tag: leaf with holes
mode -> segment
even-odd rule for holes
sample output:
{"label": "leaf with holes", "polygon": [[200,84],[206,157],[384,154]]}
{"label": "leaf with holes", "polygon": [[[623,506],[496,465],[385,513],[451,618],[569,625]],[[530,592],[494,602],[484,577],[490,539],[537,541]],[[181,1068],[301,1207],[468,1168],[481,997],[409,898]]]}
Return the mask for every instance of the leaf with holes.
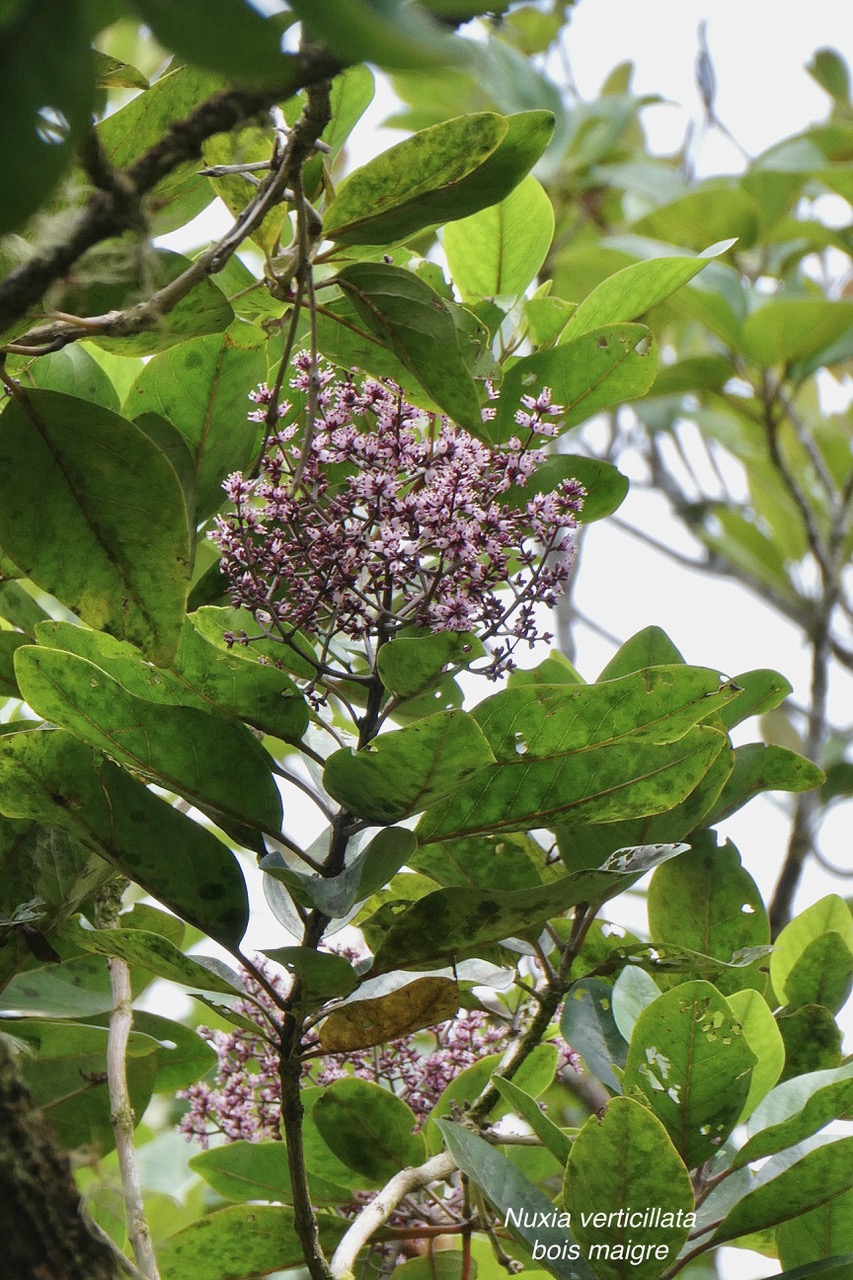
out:
{"label": "leaf with holes", "polygon": [[709,982],[697,981],[681,985],[655,999],[640,1015],[634,1027],[625,1066],[623,1088],[626,1094],[636,1087],[645,1096],[652,1111],[663,1122],[684,1163],[691,1169],[711,1157],[735,1126],[748,1093],[755,1056],[742,1033],[741,1026],[726,999]]}

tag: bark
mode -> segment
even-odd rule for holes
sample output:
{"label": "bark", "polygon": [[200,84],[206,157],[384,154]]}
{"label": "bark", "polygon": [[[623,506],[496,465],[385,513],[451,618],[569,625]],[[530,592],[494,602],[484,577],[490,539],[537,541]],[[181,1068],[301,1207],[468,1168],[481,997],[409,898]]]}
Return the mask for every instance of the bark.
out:
{"label": "bark", "polygon": [[0,1238],[3,1260],[2,1273],[17,1280],[117,1280],[120,1274],[113,1252],[89,1232],[80,1212],[79,1197],[66,1154],[59,1149],[43,1116],[36,1110],[20,1078],[7,1040],[0,1035]]}

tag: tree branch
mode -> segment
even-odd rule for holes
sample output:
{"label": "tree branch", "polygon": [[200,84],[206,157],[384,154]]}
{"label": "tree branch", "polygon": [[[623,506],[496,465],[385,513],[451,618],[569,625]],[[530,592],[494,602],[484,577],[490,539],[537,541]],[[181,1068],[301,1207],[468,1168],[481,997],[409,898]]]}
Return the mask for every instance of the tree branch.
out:
{"label": "tree branch", "polygon": [[107,182],[105,170],[100,169],[100,178],[91,170],[100,164],[91,143],[87,143],[83,161],[99,186],[77,218],[65,240],[13,270],[0,285],[0,331],[5,330],[39,301],[51,284],[63,277],[82,254],[97,244],[141,225],[141,198],[183,162],[199,158],[203,142],[216,133],[227,132],[304,88],[332,77],[345,65],[319,49],[311,48],[289,56],[287,72],[276,87],[255,90],[229,88],[211,96],[188,116],[173,123],[166,134],[125,170],[111,171]]}
{"label": "tree branch", "polygon": [[404,1169],[394,1176],[357,1217],[342,1239],[331,1260],[331,1275],[334,1280],[351,1280],[356,1259],[361,1249],[367,1245],[374,1234],[388,1219],[404,1197],[434,1181],[450,1177],[456,1170],[455,1162],[447,1152],[433,1157],[418,1167]]}

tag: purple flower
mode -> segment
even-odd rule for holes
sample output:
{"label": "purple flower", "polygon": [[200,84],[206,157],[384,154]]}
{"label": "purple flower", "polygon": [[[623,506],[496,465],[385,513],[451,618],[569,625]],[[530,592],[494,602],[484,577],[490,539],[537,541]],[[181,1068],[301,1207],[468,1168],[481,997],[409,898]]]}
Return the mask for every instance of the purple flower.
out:
{"label": "purple flower", "polygon": [[[177,1095],[190,1104],[179,1125],[180,1132],[207,1148],[210,1136],[219,1132],[227,1141],[280,1139],[280,1087],[277,1049],[269,1037],[269,1028],[262,1025],[263,1011],[275,1012],[269,996],[248,973],[240,975],[250,1000],[236,1002],[233,1011],[257,1024],[257,1033],[241,1028],[227,1033],[199,1026],[198,1033],[214,1047],[218,1060],[213,1082],[198,1082]],[[491,1017],[481,1010],[472,1010],[419,1034],[397,1039],[371,1049],[308,1057],[304,1083],[325,1086],[351,1076],[378,1083],[406,1101],[421,1126],[447,1086],[463,1071],[489,1055],[503,1053],[515,1033],[508,1022]],[[562,1058],[558,1069],[578,1069],[578,1056],[563,1040],[555,1039]],[[265,976],[283,996],[287,986],[262,962],[258,963]],[[358,953],[342,947],[337,952],[354,961]],[[308,1049],[317,1044],[317,1033],[309,1033],[305,1043]]]}
{"label": "purple flower", "polygon": [[[319,408],[305,456],[293,424],[274,434],[256,480],[233,473],[223,485],[235,511],[218,519],[213,533],[234,604],[253,611],[267,635],[287,640],[298,629],[330,645],[336,637],[381,642],[406,625],[449,631],[473,630],[488,642],[503,636],[505,643],[493,648],[489,673],[493,678],[511,668],[515,644],[540,640],[534,606],[553,603],[568,579],[573,555],[572,540],[585,492],[573,478],[523,504],[506,501],[509,489],[527,487],[544,457],[534,438],[556,434],[552,419],[562,413],[546,387],[537,397],[525,396],[516,419],[525,431],[501,446],[489,446],[446,420],[407,403],[398,387],[356,374],[338,378],[332,365],[315,365],[304,351],[294,358],[293,388],[312,392]],[[272,394],[264,384],[250,398],[268,407]]]}

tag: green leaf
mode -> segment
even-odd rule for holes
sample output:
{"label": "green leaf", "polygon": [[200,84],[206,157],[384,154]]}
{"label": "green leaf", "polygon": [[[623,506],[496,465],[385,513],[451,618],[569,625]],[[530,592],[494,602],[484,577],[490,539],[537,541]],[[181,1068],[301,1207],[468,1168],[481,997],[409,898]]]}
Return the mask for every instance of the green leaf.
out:
{"label": "green leaf", "polygon": [[207,712],[222,711],[247,721],[264,731],[288,740],[299,738],[307,726],[307,706],[290,678],[272,667],[259,665],[256,656],[238,646],[229,651],[207,640],[204,614],[220,612],[203,610],[185,620],[177,655],[170,670],[155,669],[135,647],[105,635],[62,622],[47,621],[39,625],[37,633],[40,646],[67,652],[93,663],[130,693],[158,705],[193,707]]}
{"label": "green leaf", "polygon": [[833,1120],[845,1115],[853,1108],[853,1062],[836,1069],[809,1073],[784,1081],[769,1092],[748,1120],[748,1138],[733,1161],[733,1167],[738,1168],[796,1144],[816,1133]]}
{"label": "green leaf", "polygon": [[[574,308],[574,304],[567,302],[563,299],[540,294],[538,290],[532,297],[525,299],[523,305],[524,315],[529,327],[530,340],[535,347],[551,346],[561,332]],[[544,287],[550,288],[550,282]]]}
{"label": "green leaf", "polygon": [[[297,632],[292,635],[293,644],[283,645],[275,640],[262,637],[251,613],[244,608],[205,606],[196,609],[191,616],[192,625],[206,641],[222,652],[234,653],[245,661],[257,663],[261,657],[266,660],[265,665],[274,665],[279,661],[288,670],[301,677],[312,679],[316,673],[316,665],[303,655],[313,655],[313,646],[304,636]],[[230,630],[238,639],[237,644],[230,644],[224,637]],[[239,638],[252,635],[251,647],[240,643]]]}
{"label": "green leaf", "polygon": [[377,656],[377,668],[385,688],[403,698],[410,698],[429,690],[447,668],[458,665],[466,666],[484,654],[483,645],[473,633],[444,631],[412,635],[403,635],[383,645]]}
{"label": "green leaf", "polygon": [[[340,186],[324,220],[324,233],[337,242],[378,244],[404,239],[425,226],[474,213],[475,208],[456,213],[456,199],[461,183],[470,178],[506,137],[508,125],[505,118],[495,113],[487,112],[455,118],[420,132],[384,152],[364,166],[355,170]],[[477,208],[491,201],[482,198]]]}
{"label": "green leaf", "polygon": [[0,696],[19,698],[20,694],[14,672],[14,655],[17,649],[30,642],[28,637],[22,633],[14,632],[0,631]]}
{"label": "green leaf", "polygon": [[586,978],[572,984],[566,996],[560,1026],[563,1037],[582,1057],[588,1070],[607,1087],[617,1093],[621,1093],[621,1084],[611,1068],[613,1064],[620,1068],[624,1067],[627,1054],[627,1045],[616,1025],[613,1015],[613,987],[597,978]]}
{"label": "green leaf", "polygon": [[846,105],[850,100],[850,76],[846,61],[832,48],[824,47],[816,50],[810,63],[806,64],[806,69],[816,82],[829,93],[836,102]]}
{"label": "green leaf", "polygon": [[663,665],[680,665],[684,663],[684,658],[671,640],[661,628],[650,625],[634,635],[622,644],[598,677],[599,681],[612,680],[640,671],[648,667]]}
{"label": "green leaf", "polygon": [[748,358],[765,367],[772,367],[814,357],[850,330],[853,319],[853,303],[812,298],[774,298],[766,302],[744,320],[739,347]]}
{"label": "green leaf", "polygon": [[786,679],[777,672],[769,669],[758,669],[739,674],[734,678],[734,682],[742,691],[735,702],[722,709],[721,718],[724,727],[729,730],[751,716],[761,714],[774,709],[782,703],[792,691],[792,687]]}
{"label": "green leaf", "polygon": [[428,394],[455,422],[476,434],[482,434],[483,426],[477,389],[462,357],[455,323],[448,305],[423,281],[409,271],[379,263],[358,263],[344,268],[337,277],[338,283],[369,330],[389,347],[400,361],[415,377]]}
{"label": "green leaf", "polygon": [[[144,1010],[134,1010],[134,1029],[153,1038],[158,1042],[156,1051],[157,1067],[154,1083],[154,1093],[174,1094],[179,1090],[186,1089],[211,1071],[216,1066],[217,1056],[213,1048],[199,1036],[194,1028]],[[106,1014],[97,1020],[106,1024]]]}
{"label": "green leaf", "polygon": [[276,833],[281,827],[281,800],[264,750],[246,727],[192,707],[156,705],[130,693],[100,667],[69,653],[30,646],[20,650],[16,657],[18,679],[29,705],[54,723],[71,730],[84,741],[173,790],[236,821]]}
{"label": "green leaf", "polygon": [[754,796],[763,791],[782,790],[792,792],[808,791],[820,786],[825,778],[823,771],[802,755],[776,744],[753,743],[735,748],[733,771],[708,819],[709,825],[718,823],[742,807]]}
{"label": "green leaf", "polygon": [[512,486],[502,499],[510,505],[523,508],[529,500],[532,492],[546,492],[556,488],[563,479],[576,478],[586,489],[580,521],[585,525],[613,514],[627,497],[629,480],[610,463],[600,459],[560,453],[548,456],[536,469],[526,487]]}
{"label": "green leaf", "polygon": [[453,281],[463,298],[484,298],[505,295],[516,297],[523,293],[538,272],[550,247],[554,231],[554,215],[550,200],[537,180],[528,174],[504,200],[469,217],[449,223],[444,230],[442,241]]}
{"label": "green leaf", "polygon": [[[285,1144],[280,1141],[254,1142],[239,1140],[200,1153],[190,1158],[189,1165],[224,1199],[238,1202],[261,1200],[289,1203],[293,1200]],[[339,1187],[319,1176],[312,1168],[308,1173],[312,1200],[321,1201],[344,1202],[351,1198],[351,1190]]]}
{"label": "green leaf", "polygon": [[467,48],[464,42],[452,36],[431,20],[421,7],[402,4],[397,0],[326,0],[320,12],[310,0],[293,0],[291,7],[315,38],[348,62],[367,61],[392,69],[419,68],[467,61]]}
{"label": "green leaf", "polygon": [[283,965],[296,975],[301,983],[300,1006],[311,1009],[334,997],[346,997],[354,991],[358,984],[358,977],[350,964],[343,956],[318,951],[310,947],[287,946],[281,948],[264,950],[264,954],[276,962]]}
{"label": "green leaf", "polygon": [[11,817],[44,820],[63,827],[99,853],[182,918],[230,948],[239,942],[248,924],[248,901],[242,873],[233,853],[211,833],[152,793],[129,774],[97,756],[69,733],[36,729],[0,736],[0,810]]}
{"label": "green leaf", "polygon": [[258,425],[246,421],[248,392],[266,377],[265,336],[259,328],[241,322],[224,333],[187,340],[154,357],[141,370],[125,400],[124,411],[129,418],[152,411],[162,415],[177,427],[192,453],[197,480],[198,520],[203,522],[223,504],[222,483],[231,472],[248,468],[258,449]]}
{"label": "green leaf", "polygon": [[[68,917],[107,880],[113,872],[104,861],[68,832],[56,826],[41,825],[31,820],[15,821],[0,817],[0,916],[14,920],[22,905],[35,901],[36,924],[42,932],[51,932],[59,922]],[[6,946],[0,946],[0,991],[20,968],[31,963],[31,954],[20,929],[4,930]],[[57,998],[57,988],[65,985],[60,977],[54,985],[48,975],[63,967],[48,963],[43,972],[53,1000]],[[74,1017],[75,1009],[63,1008],[57,1012]],[[70,975],[71,1001],[74,997],[74,976]],[[10,1007],[22,1009],[29,1007],[21,1003]],[[0,813],[6,810],[0,798]],[[28,978],[35,979],[35,974],[31,971]]]}
{"label": "green leaf", "polygon": [[[92,1015],[111,1011],[114,1002],[107,965],[101,956],[88,954],[75,954],[69,959],[63,959],[61,963],[48,962],[20,973],[3,985],[0,1008],[41,1017],[86,1018]],[[135,996],[151,981],[147,974],[140,982],[135,974]],[[51,946],[61,945],[55,933],[51,932]]]}
{"label": "green leaf", "polygon": [[[427,1138],[430,1154],[438,1153],[443,1148],[441,1132],[436,1123],[438,1119],[453,1114],[459,1109],[467,1109],[490,1085],[495,1074],[500,1069],[502,1054],[496,1053],[481,1058],[457,1074],[448,1084],[431,1110],[422,1130]],[[553,1082],[558,1057],[556,1047],[550,1043],[541,1043],[527,1056],[513,1076],[513,1083],[534,1098],[538,1098]],[[510,1111],[509,1104],[503,1102],[493,1107],[491,1113],[494,1120]]]}
{"label": "green leaf", "polygon": [[425,1028],[435,1026],[455,1017],[460,1003],[457,981],[439,976],[424,976],[375,998],[354,999],[334,1009],[320,1026],[319,1045],[326,1053],[347,1053],[381,1044],[410,1035]]}
{"label": "green leaf", "polygon": [[517,430],[514,416],[524,395],[537,396],[544,387],[550,388],[554,404],[565,407],[565,414],[554,420],[559,430],[568,430],[608,407],[644,395],[655,380],[659,352],[654,337],[644,325],[614,324],[583,332],[561,346],[520,358],[504,375],[495,420],[485,426],[493,440],[508,440]]}
{"label": "green leaf", "polygon": [[[624,868],[583,871],[527,889],[511,891],[444,888],[428,894],[398,913],[376,952],[372,971],[377,973],[433,962],[437,959],[456,956],[472,947],[537,930],[548,920],[557,917],[579,902],[600,903],[624,890],[648,869],[648,864],[632,869],[630,860]],[[657,858],[671,857],[678,852],[679,846],[658,846]]]}
{"label": "green leaf", "polygon": [[770,973],[775,993],[792,1009],[807,1005],[822,1005],[835,1012],[843,1006],[853,985],[853,920],[848,906],[839,896],[831,894],[809,907],[785,926],[777,939],[771,959]]}
{"label": "green leaf", "polygon": [[850,1190],[853,1185],[853,1138],[845,1138],[810,1150],[791,1165],[786,1158],[787,1153],[773,1158],[763,1166],[756,1178],[760,1185],[740,1199],[709,1238],[712,1242],[719,1243],[799,1216]]}
{"label": "green leaf", "polygon": [[[33,1057],[24,1052],[19,1059],[21,1073],[35,1105],[50,1123],[59,1141],[67,1148],[87,1146],[102,1154],[111,1150],[115,1143],[106,1073],[107,1028],[57,1020],[13,1019],[4,1024],[33,1050]],[[125,1059],[128,1089],[133,1110],[137,1118],[142,1116],[152,1092],[157,1068],[157,1041],[146,1035],[131,1032]]]}
{"label": "green leaf", "polygon": [[648,744],[628,735],[628,740],[558,751],[540,758],[520,754],[517,762],[504,761],[486,766],[453,796],[428,811],[417,827],[418,840],[423,844],[480,834],[526,830],[533,826],[552,826],[556,820],[575,816],[580,823],[607,822],[663,812],[690,794],[725,747],[725,737],[713,729],[699,726],[672,743]]}
{"label": "green leaf", "polygon": [[780,594],[782,598],[789,601],[797,599],[789,576],[784,557],[776,543],[755,524],[735,510],[721,504],[709,506],[705,525],[697,526],[695,532],[710,549],[719,553],[735,566]]}
{"label": "green leaf", "polygon": [[257,1143],[240,1140],[203,1151],[190,1159],[189,1164],[223,1199],[240,1202],[254,1200],[289,1202],[293,1196],[285,1144],[280,1141],[262,1141]]}
{"label": "green leaf", "polygon": [[458,840],[448,844],[436,843],[421,847],[409,860],[409,867],[429,877],[442,887],[461,886],[477,889],[518,889],[531,887],[541,883],[543,878],[539,871],[544,861],[542,848],[526,834],[515,834],[504,837],[489,837]]}
{"label": "green leaf", "polygon": [[779,1280],[814,1280],[818,1277],[822,1280],[848,1280],[850,1269],[853,1264],[853,1252],[840,1256],[826,1259],[790,1270],[786,1270],[779,1275]]}
{"label": "green leaf", "polygon": [[[256,117],[255,121],[222,133],[215,134],[205,140],[202,146],[202,157],[206,168],[238,166],[256,163],[269,165],[271,150],[270,130]],[[253,273],[243,266],[248,278],[242,289],[237,274],[229,274],[226,285],[220,276],[218,284],[238,308],[245,307],[258,319],[281,314],[281,300],[274,297],[263,280],[259,281]],[[252,231],[250,242],[263,252],[265,260],[275,258],[280,252],[282,241],[287,244],[290,239],[290,223],[287,207],[282,201],[270,206]],[[247,192],[246,175],[238,171],[208,178],[212,188],[236,221],[246,206]],[[289,100],[288,106],[294,108],[294,116],[286,122],[293,126],[299,113],[301,95]],[[303,181],[311,198],[316,198],[307,179],[310,169],[306,166]],[[246,303],[245,290],[252,290],[255,295],[252,301]],[[258,285],[266,296],[263,300],[256,291]],[[234,257],[229,264],[240,261]]]}
{"label": "green leaf", "polygon": [[721,390],[733,373],[733,366],[730,359],[721,355],[708,355],[687,357],[661,366],[651,394],[655,396],[665,396],[700,390]]}
{"label": "green leaf", "polygon": [[785,1044],[786,1062],[783,1081],[814,1071],[832,1069],[841,1064],[842,1033],[830,1010],[821,1005],[809,1004],[789,1013],[777,1014],[777,1022]]}
{"label": "green leaf", "polygon": [[370,843],[339,875],[332,877],[308,876],[288,868],[280,854],[272,853],[261,859],[260,866],[332,919],[340,919],[347,915],[356,902],[363,900],[382,889],[410,858],[416,847],[414,834],[405,827],[389,827],[379,832]]}
{"label": "green leaf", "polygon": [[326,303],[319,309],[317,317],[317,349],[338,367],[347,369],[355,367],[377,378],[393,381],[405,389],[409,400],[434,413],[439,406],[426,392],[414,373],[398,357],[388,345],[384,332],[367,321],[346,296],[340,296]]}
{"label": "green leaf", "polygon": [[758,234],[758,201],[738,185],[736,179],[707,179],[697,190],[688,191],[672,201],[657,207],[632,224],[630,233],[698,251],[712,239],[722,241],[725,237],[735,236],[741,248],[748,249],[754,245]]}
{"label": "green leaf", "polygon": [[[698,847],[656,870],[648,891],[649,925],[653,939],[678,944],[726,961],[742,949],[767,945],[770,940],[769,922],[759,890],[749,873],[742,867],[739,852],[730,841],[718,850],[710,841],[702,840]],[[767,958],[748,969],[719,974],[716,985],[725,994],[748,986],[762,991],[766,983]]]}
{"label": "green leaf", "polygon": [[38,390],[13,398],[0,416],[0,532],[0,544],[27,576],[57,597],[92,626],[136,643],[153,661],[164,664],[172,658],[177,647],[188,589],[193,550],[188,540],[186,503],[181,483],[171,464],[139,429],[114,413],[57,392]]}
{"label": "green leaf", "polygon": [[546,1148],[552,1153],[561,1165],[565,1166],[571,1152],[572,1146],[570,1139],[541,1109],[537,1101],[511,1079],[495,1074],[492,1078],[492,1082],[504,1099],[518,1116],[527,1123]]}
{"label": "green leaf", "polygon": [[698,783],[681,802],[659,813],[645,817],[590,825],[583,822],[563,821],[555,828],[562,861],[568,870],[577,870],[596,865],[615,846],[690,840],[695,842],[731,770],[733,751],[727,742]]}
{"label": "green leaf", "polygon": [[470,1266],[470,1280],[476,1280],[479,1272],[478,1261],[472,1256],[466,1260],[460,1250],[434,1250],[431,1255],[414,1257],[401,1264],[395,1271],[399,1269],[401,1273],[397,1280],[463,1280]]}
{"label": "green leaf", "polygon": [[[263,1275],[280,1268],[291,1269],[303,1266],[303,1254],[293,1222],[293,1212],[289,1208],[252,1204],[231,1206],[202,1217],[171,1236],[159,1247],[157,1259],[161,1280],[242,1280],[251,1275]],[[345,1228],[345,1221],[328,1214],[318,1215],[320,1245],[327,1252],[332,1252]]]}
{"label": "green leaf", "polygon": [[47,355],[25,361],[20,358],[9,358],[7,369],[25,389],[40,388],[75,396],[114,412],[118,413],[121,407],[118,394],[110,377],[93,356],[79,344],[73,344]]}
{"label": "green leaf", "polygon": [[776,1238],[780,1261],[784,1267],[804,1265],[826,1259],[830,1255],[838,1257],[846,1253],[853,1264],[853,1189],[804,1214],[780,1224],[776,1232]]}
{"label": "green leaf", "polygon": [[636,1023],[642,1012],[662,993],[654,979],[639,967],[627,966],[618,976],[612,990],[612,1001],[613,1017],[620,1034],[629,1043]]}
{"label": "green leaf", "polygon": [[[574,1233],[596,1275],[603,1280],[626,1280],[631,1276],[654,1280],[666,1269],[668,1259],[677,1255],[690,1232],[694,1199],[690,1176],[661,1122],[646,1107],[631,1098],[612,1098],[602,1117],[591,1115],[575,1138],[564,1180],[562,1202],[572,1215]],[[660,1223],[652,1226],[610,1225],[610,1215],[635,1211],[643,1205],[661,1209]],[[635,1246],[646,1245],[649,1255],[638,1261]],[[607,1230],[604,1235],[595,1216],[606,1215]]]}
{"label": "green leaf", "polygon": [[332,79],[330,99],[331,107],[331,118],[322,135],[322,139],[331,149],[332,157],[337,156],[346,145],[353,128],[373,100],[375,91],[375,78],[369,67],[357,63],[348,67]]}
{"label": "green leaf", "polygon": [[[542,1260],[551,1272],[563,1280],[592,1280],[593,1274],[568,1231],[568,1213],[555,1212],[554,1206],[537,1186],[531,1182],[496,1148],[468,1130],[447,1120],[438,1120],[438,1124],[450,1154],[457,1165],[480,1188],[502,1218],[506,1226],[533,1251],[533,1262]],[[542,1247],[545,1256],[537,1256],[536,1244]]]}
{"label": "green leaf", "polygon": [[[192,288],[164,313],[155,317],[156,322],[138,332],[118,337],[98,336],[91,339],[94,345],[124,357],[157,354],[191,338],[220,333],[231,325],[234,314],[229,302],[213,280],[206,276],[192,284]],[[164,288],[193,267],[191,260],[170,250],[158,249],[150,252],[150,273],[146,287],[146,297],[154,289]],[[106,310],[118,310],[128,308],[139,301],[140,282],[132,281],[103,286],[102,298],[63,299],[63,305],[91,309],[99,303]]]}
{"label": "green leaf", "polygon": [[712,957],[685,947],[664,942],[658,943],[641,943],[637,941],[625,945],[609,947],[609,969],[625,964],[640,967],[664,981],[678,975],[677,981],[699,978],[717,982],[722,974],[744,969],[765,958],[771,949],[769,946],[747,948],[737,952],[729,961]]}
{"label": "green leaf", "polygon": [[0,203],[0,236],[17,229],[45,202],[72,161],[75,147],[89,127],[94,103],[94,65],[90,42],[92,33],[87,8],[80,0],[41,0],[27,5],[3,34],[3,68],[0,77],[0,118],[5,122],[0,140],[3,156],[2,199]]}
{"label": "green leaf", "polygon": [[677,987],[655,999],[639,1016],[632,1033],[623,1080],[625,1094],[636,1088],[645,1096],[652,1111],[664,1124],[685,1164],[692,1169],[712,1156],[737,1123],[749,1090],[751,1073],[756,1061],[729,1003],[708,981],[693,981]]}
{"label": "green leaf", "polygon": [[751,1078],[749,1091],[740,1117],[740,1122],[750,1116],[780,1078],[785,1064],[785,1047],[776,1022],[763,996],[754,990],[744,989],[728,995],[729,1003],[743,1030],[743,1035],[757,1059]]}
{"label": "green leaf", "polygon": [[[194,67],[180,66],[162,76],[144,92],[139,94],[98,124],[97,131],[107,159],[115,168],[126,168],[137,160],[166,133],[175,122],[184,118],[222,86],[222,80]],[[180,164],[156,184],[146,199],[145,206],[158,235],[174,230],[189,221],[210,203],[215,194],[207,178],[199,176],[197,159]]]}
{"label": "green leaf", "polygon": [[185,687],[184,701],[189,705],[218,708],[247,722],[263,732],[290,742],[300,740],[308,726],[308,708],[301,693],[291,679],[272,664],[258,662],[261,655],[237,645],[227,651],[210,640],[206,614],[218,615],[220,611],[201,609],[185,620],[181,641],[172,669]]}
{"label": "green leaf", "polygon": [[168,939],[158,934],[140,929],[118,929],[75,930],[72,937],[82,946],[101,955],[121,957],[133,967],[145,970],[159,977],[183,984],[229,995],[243,995],[244,991],[236,974],[226,968],[222,963],[207,957],[185,955]]}
{"label": "green leaf", "polygon": [[678,290],[708,265],[709,259],[730,248],[734,241],[725,241],[713,246],[698,258],[684,257],[658,258],[640,262],[624,268],[598,285],[576,308],[561,335],[563,343],[605,325],[612,325],[634,320]]}
{"label": "green leaf", "polygon": [[326,762],[324,784],[330,795],[362,817],[383,822],[392,822],[421,811],[430,804],[458,790],[468,778],[494,759],[476,721],[462,711],[449,711],[416,722],[409,727],[382,735],[358,752],[345,749],[334,753]]}
{"label": "green leaf", "polygon": [[133,6],[163,46],[177,53],[180,59],[242,83],[278,83],[284,80],[284,69],[287,58],[281,51],[281,26],[275,19],[265,19],[245,0],[187,0],[177,7],[165,0],[133,0]]}
{"label": "green leaf", "polygon": [[545,758],[556,751],[584,751],[607,742],[614,746],[630,737],[637,743],[667,744],[678,741],[694,726],[713,717],[718,710],[737,696],[738,690],[709,669],[674,665],[656,667],[613,680],[587,685],[577,683],[546,686],[520,686],[494,694],[479,704],[474,714],[500,763],[515,763],[519,757]]}
{"label": "green leaf", "polygon": [[347,244],[382,244],[405,239],[425,227],[467,217],[505,198],[525,176],[547,146],[553,130],[553,117],[549,111],[526,111],[507,118],[488,111],[464,116],[425,129],[385,152],[349,176],[340,187],[324,221],[324,233],[334,241]]}
{"label": "green leaf", "polygon": [[96,48],[94,52],[98,88],[118,88],[147,89],[150,81],[135,67],[129,64],[104,53]]}
{"label": "green leaf", "polygon": [[357,1078],[337,1080],[322,1091],[312,1112],[313,1119],[321,1135],[334,1154],[364,1180],[363,1186],[380,1186],[406,1166],[415,1167],[424,1162],[427,1152],[423,1133],[412,1133],[416,1123],[414,1115],[404,1101],[377,1084]]}
{"label": "green leaf", "polygon": [[9,580],[0,582],[0,615],[17,628],[32,636],[38,623],[49,616],[19,582]]}

